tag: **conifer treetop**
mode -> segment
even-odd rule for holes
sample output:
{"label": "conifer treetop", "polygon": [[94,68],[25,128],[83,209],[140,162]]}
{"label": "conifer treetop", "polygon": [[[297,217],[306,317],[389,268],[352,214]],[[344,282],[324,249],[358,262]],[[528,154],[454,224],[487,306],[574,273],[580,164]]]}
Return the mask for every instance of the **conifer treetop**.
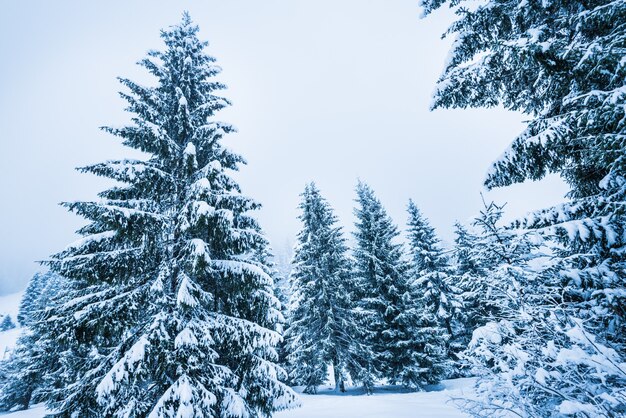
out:
{"label": "conifer treetop", "polygon": [[441,247],[439,238],[437,237],[434,229],[420,211],[413,201],[409,200],[407,210],[409,217],[407,224],[407,233],[409,241],[409,246],[413,260],[414,266],[420,271],[425,273],[429,272],[444,271],[447,265],[447,260]]}

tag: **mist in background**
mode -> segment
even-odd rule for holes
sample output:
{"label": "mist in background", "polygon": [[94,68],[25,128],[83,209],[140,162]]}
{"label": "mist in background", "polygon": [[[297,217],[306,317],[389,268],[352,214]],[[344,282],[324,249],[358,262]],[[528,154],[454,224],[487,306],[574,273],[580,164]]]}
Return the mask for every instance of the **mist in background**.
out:
{"label": "mist in background", "polygon": [[314,179],[348,231],[352,230],[354,189],[358,177],[371,185],[398,225],[404,226],[406,201],[411,197],[447,243],[453,240],[453,221],[469,222],[482,207],[481,191],[487,201],[507,202],[508,219],[561,201],[566,188],[557,177],[486,193],[481,184],[488,169],[523,127],[523,115],[498,109],[429,111],[432,91],[445,63],[451,40],[439,38],[452,18],[448,10],[421,21],[417,0],[269,1],[102,1],[40,1],[4,2],[0,8],[0,280],[0,295],[20,290],[39,267],[35,262],[61,250],[77,238],[74,232],[84,221],[57,205],[60,201],[89,200],[112,183],[91,175],[79,174],[73,168],[105,160],[137,155],[122,147],[119,140],[98,130],[99,125],[123,126],[129,119],[116,77],[121,76],[147,84],[153,80],[136,64],[148,49],[162,49],[159,29],[179,22],[183,10],[188,10],[224,72],[218,78],[230,87],[223,93],[234,105],[218,114],[216,118],[234,124],[240,131],[227,137],[224,144],[242,154],[249,161],[236,176],[244,192],[264,204],[258,216],[277,254],[287,254],[299,227],[297,205],[305,183]]}

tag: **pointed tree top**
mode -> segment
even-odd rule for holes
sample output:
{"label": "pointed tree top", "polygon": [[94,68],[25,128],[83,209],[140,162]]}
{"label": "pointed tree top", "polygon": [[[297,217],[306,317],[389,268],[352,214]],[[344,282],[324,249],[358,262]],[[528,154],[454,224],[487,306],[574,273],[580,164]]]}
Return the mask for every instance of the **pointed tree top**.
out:
{"label": "pointed tree top", "polygon": [[409,199],[407,209],[409,213],[409,214],[421,217],[421,213],[418,207],[417,207],[412,199]]}
{"label": "pointed tree top", "polygon": [[189,11],[185,10],[186,11],[183,11],[182,17],[181,26],[188,26],[192,24],[192,20]]}
{"label": "pointed tree top", "polygon": [[436,234],[434,229],[420,211],[413,201],[409,200],[407,210],[409,217],[407,222],[410,247],[414,260],[419,270],[424,270],[435,271],[444,267],[447,262],[440,245],[440,241]]}
{"label": "pointed tree top", "polygon": [[373,189],[366,183],[359,179],[356,186],[357,198],[356,200],[362,203],[369,201],[374,202],[380,204],[380,202],[375,195]]}
{"label": "pointed tree top", "polygon": [[182,14],[182,17],[180,23],[169,26],[172,32],[179,30],[191,31],[195,34],[199,29],[198,25],[194,24],[189,12],[185,10]]}
{"label": "pointed tree top", "polygon": [[305,190],[304,192],[305,194],[310,193],[319,193],[319,189],[314,181],[311,181],[305,185]]}
{"label": "pointed tree top", "polygon": [[[199,26],[194,23],[188,11],[184,11],[180,22],[161,30],[161,36],[165,41],[166,45],[170,46],[170,47],[175,45],[176,39],[180,43],[184,38],[187,49],[188,47],[197,48],[196,43],[198,43],[201,48],[207,47],[208,43],[207,41],[201,41],[197,39],[197,37],[199,30]],[[196,38],[195,42],[188,39],[190,38]]]}

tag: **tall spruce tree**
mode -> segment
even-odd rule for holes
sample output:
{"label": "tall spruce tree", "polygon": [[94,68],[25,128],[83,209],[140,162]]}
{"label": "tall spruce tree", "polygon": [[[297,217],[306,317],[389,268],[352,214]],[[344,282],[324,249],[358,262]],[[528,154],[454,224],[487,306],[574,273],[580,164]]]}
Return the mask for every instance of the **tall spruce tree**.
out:
{"label": "tall spruce tree", "polygon": [[[458,343],[465,350],[472,338],[472,334],[476,328],[485,325],[489,320],[489,307],[492,300],[491,291],[486,285],[485,277],[488,269],[494,266],[483,263],[477,253],[482,252],[481,246],[485,244],[474,230],[475,224],[471,231],[465,226],[457,222],[454,226],[455,238],[452,258],[457,285],[461,292],[459,298],[463,307],[460,318],[463,322],[463,332],[457,336]],[[467,365],[462,357],[461,362],[464,369]]]}
{"label": "tall spruce tree", "polygon": [[458,222],[454,224],[455,232],[455,243],[452,258],[454,273],[460,293],[459,298],[462,305],[462,318],[464,325],[464,332],[458,337],[459,345],[465,349],[471,340],[473,331],[486,323],[483,300],[490,299],[489,290],[484,288],[482,279],[486,273],[485,266],[480,263],[476,253],[479,248],[479,238],[477,234]]}
{"label": "tall spruce tree", "polygon": [[460,306],[457,296],[459,292],[453,285],[448,260],[441,247],[433,229],[426,218],[424,218],[413,201],[409,201],[407,210],[409,216],[407,224],[407,230],[410,258],[410,266],[409,275],[413,292],[419,296],[416,301],[419,313],[416,333],[414,337],[419,344],[420,352],[421,380],[425,383],[436,383],[440,380],[452,374],[452,355],[463,348],[457,346],[457,336],[463,335],[461,323],[457,320]]}
{"label": "tall spruce tree", "polygon": [[357,334],[352,305],[352,297],[351,274],[345,239],[330,206],[321,195],[315,184],[311,183],[307,185],[302,195],[302,201],[299,207],[302,212],[299,218],[302,223],[302,228],[298,235],[298,241],[295,251],[291,276],[291,297],[288,334],[290,367],[294,381],[303,383],[306,393],[315,393],[316,387],[327,381],[328,365],[333,367],[336,391],[342,390],[347,371],[352,369],[354,364],[352,351],[356,343]]}
{"label": "tall spruce tree", "polygon": [[473,233],[469,231],[467,227],[458,222],[455,222],[454,227],[455,236],[453,254],[453,263],[455,274],[459,276],[467,275],[481,275],[483,272],[478,262],[473,256],[473,252],[476,246],[477,237]]}
{"label": "tall spruce tree", "polygon": [[71,282],[66,303],[52,310],[45,320],[47,330],[44,338],[55,343],[60,365],[46,376],[56,389],[45,395],[54,417],[265,417],[296,402],[295,394],[279,380],[284,372],[275,365],[280,305],[273,293],[267,258],[267,242],[250,211],[260,206],[241,194],[239,186],[228,174],[245,161],[221,145],[222,136],[234,130],[230,125],[214,120],[215,113],[230,103],[216,93],[225,87],[214,78],[221,70],[205,52],[208,43],[198,40],[198,28],[185,12],[181,23],[160,32],[166,48],[162,51],[152,51],[139,63],[156,78],[155,86],[144,86],[127,79],[119,79],[129,92],[121,93],[133,115],[131,126],[103,129],[123,139],[124,145],[149,154],[145,160],[127,159],[92,165],[80,170],[113,179],[122,184],[100,193],[100,201],[67,203],[67,207],[90,222],[78,231],[84,238],[51,258],[48,265]]}
{"label": "tall spruce tree", "polygon": [[[516,227],[536,230],[557,243],[554,252],[558,267],[555,273],[561,296],[553,307],[560,312],[560,320],[546,325],[557,335],[565,335],[551,352],[568,353],[572,345],[585,355],[603,357],[608,363],[623,364],[626,358],[626,295],[623,291],[626,284],[625,232],[626,170],[624,163],[626,121],[626,69],[623,58],[626,47],[626,3],[620,0],[578,1],[490,1],[472,7],[464,1],[420,0],[427,13],[445,4],[468,6],[458,9],[459,18],[447,32],[457,36],[449,63],[442,76],[435,99],[435,107],[503,106],[526,113],[532,118],[527,127],[493,167],[486,181],[487,187],[500,187],[528,180],[539,180],[549,173],[557,173],[571,186],[566,203],[539,212],[519,222]],[[533,411],[533,404],[548,405],[547,411],[571,411],[599,416],[615,416],[626,408],[625,396],[618,389],[626,383],[626,372],[620,368],[609,373],[596,363],[585,363],[581,357],[561,365],[560,375],[582,374],[582,379],[563,379],[557,390],[534,383],[522,398],[519,409]],[[611,347],[611,355],[598,347]],[[557,378],[549,383],[557,385]]]}
{"label": "tall spruce tree", "polygon": [[282,269],[280,266],[276,266],[275,270],[273,291],[280,304],[280,311],[284,321],[279,325],[278,330],[283,337],[276,348],[278,356],[277,364],[286,372],[285,378],[282,380],[289,385],[294,385],[293,380],[289,377],[288,348],[288,342],[285,337],[288,326],[289,298],[288,279],[283,276]]}
{"label": "tall spruce tree", "polygon": [[414,342],[416,309],[408,284],[402,246],[397,241],[400,234],[371,188],[360,181],[357,186],[356,230],[354,234],[356,241],[356,246],[354,250],[357,305],[364,333],[363,340],[367,348],[359,353],[361,364],[358,376],[370,392],[375,379],[379,377],[385,377],[391,382],[399,382],[415,388],[423,383],[420,377],[419,348]]}

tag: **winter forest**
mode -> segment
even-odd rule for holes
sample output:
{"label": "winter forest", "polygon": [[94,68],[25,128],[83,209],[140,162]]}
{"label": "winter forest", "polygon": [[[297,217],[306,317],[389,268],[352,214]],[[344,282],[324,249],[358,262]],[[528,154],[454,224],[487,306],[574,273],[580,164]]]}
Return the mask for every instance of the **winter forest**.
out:
{"label": "winter forest", "polygon": [[[256,154],[243,155],[228,141],[239,129],[221,117],[233,104],[221,76],[228,71],[205,37],[204,20],[181,8],[161,30],[146,18],[158,42],[144,45],[145,56],[136,58],[140,76],[119,76],[119,95],[128,123],[100,127],[108,141],[122,144],[121,158],[85,162],[77,171],[108,181],[93,199],[75,200],[69,187],[62,207],[82,220],[77,240],[37,261],[41,266],[21,293],[0,296],[0,415],[10,418],[44,417],[79,418],[444,417],[625,417],[626,405],[626,0],[414,0],[413,26],[446,16],[441,48],[449,48],[447,60],[436,61],[440,79],[426,87],[432,91],[429,114],[499,108],[523,115],[523,127],[484,169],[482,205],[466,222],[449,219],[451,237],[441,237],[423,207],[423,196],[402,197],[403,218],[388,210],[394,195],[368,181],[368,170],[346,180],[353,218],[341,217],[316,172],[302,173],[309,181],[299,185],[297,215],[287,220],[290,208],[268,215],[278,222],[297,222],[289,252],[281,251],[257,215],[265,202],[257,200],[254,188],[244,187],[238,174],[251,170]],[[506,201],[492,201],[487,192],[542,180],[550,176],[560,176],[568,191],[555,205],[525,208],[525,216],[511,215]],[[400,189],[412,183],[440,181],[436,176],[398,179]],[[385,137],[376,144],[354,140],[354,147],[385,147]],[[395,165],[394,155],[380,151],[381,164]],[[327,149],[329,161],[317,161],[319,172],[329,169],[333,149]],[[316,114],[306,114],[303,129],[315,124]],[[262,116],[273,111],[269,103],[255,110]],[[269,155],[272,164],[280,166],[282,155]],[[439,205],[446,206],[447,190],[441,190]],[[255,72],[255,68],[232,68],[233,72]],[[445,155],[428,155],[446,165]],[[3,136],[0,142],[21,140]]]}

